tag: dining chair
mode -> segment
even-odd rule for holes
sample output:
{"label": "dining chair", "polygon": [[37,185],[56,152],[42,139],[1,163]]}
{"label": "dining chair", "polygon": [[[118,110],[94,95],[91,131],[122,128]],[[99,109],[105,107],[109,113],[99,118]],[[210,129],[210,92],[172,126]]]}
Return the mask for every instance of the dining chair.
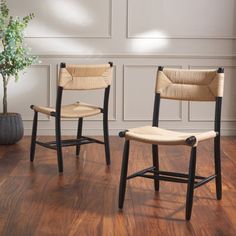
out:
{"label": "dining chair", "polygon": [[[109,130],[108,132],[108,110],[110,86],[112,81],[113,73],[113,63],[109,62],[108,64],[88,65],[78,65],[62,63],[60,64],[59,81],[57,88],[56,107],[48,107],[33,105],[30,106],[34,111],[32,134],[31,142],[30,157],[31,162],[34,162],[35,150],[36,144],[37,144],[46,148],[57,150],[58,169],[60,173],[63,172],[63,164],[62,147],[76,146],[76,155],[78,156],[80,152],[80,146],[85,144],[96,143],[104,145],[105,149],[106,164],[110,166]],[[62,105],[62,95],[64,90],[96,90],[99,89],[105,89],[104,95],[103,108],[78,101],[72,104],[66,105]],[[44,142],[36,140],[37,133],[38,113],[42,113],[55,118],[55,131],[56,141]],[[103,113],[103,127],[104,141],[101,141],[94,138],[82,136],[83,118],[97,115]],[[61,140],[61,118],[67,118],[78,119],[77,136],[75,139],[69,139]]]}
{"label": "dining chair", "polygon": [[[221,133],[221,112],[223,92],[224,82],[224,68],[218,68],[218,70],[189,70],[158,67],[156,81],[155,96],[152,126],[146,126],[131,129],[119,132],[119,136],[125,138],[119,192],[119,208],[123,209],[126,187],[126,181],[136,177],[141,177],[154,179],[154,185],[155,191],[159,191],[159,181],[166,181],[182,183],[188,184],[187,185],[185,220],[190,220],[191,216],[193,201],[194,190],[214,179],[216,184],[216,196],[219,201],[222,197],[221,170],[220,141]],[[178,132],[165,129],[159,128],[159,116],[160,102],[162,98],[169,99],[191,101],[211,101],[215,103],[215,115],[214,130],[198,133],[192,133]],[[189,146],[191,150],[188,173],[178,173],[159,170],[158,145],[182,145]],[[153,166],[127,176],[130,141],[135,141],[150,144],[152,145],[152,150]],[[198,143],[210,139],[214,139],[214,156],[215,170],[213,175],[206,177],[195,175],[196,165],[196,156]]]}

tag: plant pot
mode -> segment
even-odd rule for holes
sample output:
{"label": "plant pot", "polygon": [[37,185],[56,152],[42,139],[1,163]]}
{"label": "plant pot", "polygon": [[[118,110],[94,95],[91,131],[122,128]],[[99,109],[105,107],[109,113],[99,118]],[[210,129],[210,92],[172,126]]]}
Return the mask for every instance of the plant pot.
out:
{"label": "plant pot", "polygon": [[16,113],[9,113],[5,114],[0,114],[0,144],[2,145],[6,145],[13,144],[17,142],[23,137],[24,131],[22,119],[20,114]]}

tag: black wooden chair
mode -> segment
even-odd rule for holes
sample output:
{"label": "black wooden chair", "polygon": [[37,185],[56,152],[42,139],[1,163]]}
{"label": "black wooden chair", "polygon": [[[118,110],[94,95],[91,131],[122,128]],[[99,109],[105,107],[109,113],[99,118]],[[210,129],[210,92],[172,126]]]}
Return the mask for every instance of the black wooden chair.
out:
{"label": "black wooden chair", "polygon": [[[112,71],[113,63],[109,62],[108,64],[90,65],[73,65],[61,63],[60,67],[59,82],[57,92],[56,106],[55,108],[31,105],[31,107],[34,111],[30,156],[30,160],[33,162],[35,154],[35,150],[36,144],[52,149],[57,150],[58,168],[59,172],[63,172],[63,168],[62,147],[76,146],[76,155],[79,155],[81,145],[92,143],[104,144],[105,148],[106,164],[110,166],[110,152],[109,143],[108,120],[108,108],[110,87],[112,80],[113,73]],[[63,90],[94,90],[97,89],[105,89],[103,108],[84,103],[78,102],[67,105],[62,105],[62,96]],[[47,142],[43,142],[36,140],[37,132],[38,113],[42,113],[51,116],[55,118],[55,123],[56,141]],[[104,142],[90,137],[82,136],[83,118],[100,114],[101,112],[103,115],[103,122]],[[61,118],[78,118],[77,138],[64,140],[61,139]]]}
{"label": "black wooden chair", "polygon": [[[221,173],[220,142],[221,118],[221,107],[223,94],[224,80],[224,69],[220,68],[217,70],[193,70],[171,69],[165,69],[159,66],[157,73],[156,87],[153,117],[153,121],[152,126],[141,127],[123,131],[119,133],[120,137],[125,137],[125,139],[119,192],[119,209],[123,208],[126,186],[126,181],[135,177],[141,177],[154,179],[154,183],[155,191],[159,191],[159,181],[166,181],[183,183],[187,183],[186,210],[186,220],[190,220],[191,216],[193,199],[194,189],[199,187],[214,179],[216,180],[216,196],[219,201],[222,196]],[[178,132],[162,129],[158,127],[160,102],[161,98],[178,100],[197,101],[215,101],[215,126],[213,131],[198,133],[186,133]],[[186,145],[190,147],[191,151],[188,174],[182,173],[171,172],[159,170],[158,149],[158,145]],[[128,162],[129,156],[129,148],[131,140],[152,144],[152,148],[153,166],[149,168],[142,170],[127,177]],[[214,149],[215,173],[209,177],[195,176],[197,146],[199,142],[209,139],[214,139]]]}

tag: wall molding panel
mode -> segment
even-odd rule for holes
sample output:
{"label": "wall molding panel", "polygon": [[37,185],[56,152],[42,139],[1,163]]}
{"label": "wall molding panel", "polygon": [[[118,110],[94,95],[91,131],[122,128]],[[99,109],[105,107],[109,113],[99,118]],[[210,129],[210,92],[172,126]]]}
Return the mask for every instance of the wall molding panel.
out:
{"label": "wall molding panel", "polygon": [[[114,78],[111,89],[109,108],[109,129],[111,135],[117,135],[120,130],[151,124],[154,101],[154,91],[157,67],[161,66],[181,68],[215,68],[221,66],[225,67],[225,91],[223,100],[222,123],[222,135],[236,135],[236,107],[234,103],[236,99],[236,0],[230,0],[178,0],[148,0],[144,1],[130,0],[102,0],[98,1],[90,0],[43,0],[39,1],[23,0],[8,0],[11,15],[24,16],[31,12],[35,13],[35,17],[26,29],[26,42],[32,49],[32,54],[37,55],[42,62],[29,68],[17,84],[10,84],[9,90],[9,102],[11,110],[22,114],[26,135],[31,135],[33,113],[29,106],[34,103],[49,106],[55,106],[59,66],[62,61],[69,64],[93,64],[106,63],[110,61],[114,62]],[[160,127],[167,128],[172,130],[193,131],[197,132],[212,129],[214,106],[168,100],[161,100]],[[64,104],[74,102],[79,100],[100,106],[103,99],[103,91],[83,92],[64,93]],[[85,119],[84,126],[84,134],[95,135],[102,135],[102,116]],[[54,135],[55,119],[40,114],[38,130],[39,135]],[[77,127],[77,120],[65,119],[62,123],[62,134],[75,135]]]}
{"label": "wall molding panel", "polygon": [[[102,0],[98,1],[84,0],[79,1],[75,0],[65,1],[67,0],[49,0],[51,1],[43,0],[39,1],[21,0],[21,5],[16,8],[15,5],[16,0],[8,0],[8,3],[14,15],[21,16],[28,14],[28,12],[35,12],[35,19],[31,23],[27,31],[26,38],[30,39],[39,38],[99,38],[108,39],[112,37],[112,11],[113,13],[112,4],[112,0]],[[26,12],[26,4],[28,9]]]}
{"label": "wall molding panel", "polygon": [[[127,0],[127,21],[126,25],[127,29],[127,38],[140,39],[199,39],[232,40],[236,39],[236,33],[234,29],[235,25],[235,17],[234,13],[235,9],[235,4],[234,0],[227,0],[225,1],[217,0],[217,2],[212,0],[208,1],[206,6],[206,1],[202,0],[198,1],[190,0],[181,0],[177,2],[169,0],[165,1],[157,0],[150,0],[137,2],[136,0]],[[224,19],[219,17],[219,13],[222,17],[222,8],[227,13]],[[199,19],[199,12],[203,13]],[[175,17],[178,11],[178,18]],[[142,14],[138,11],[142,10]],[[207,17],[204,20],[203,16]],[[228,25],[224,24],[226,21]],[[148,14],[146,17],[145,13]],[[138,25],[131,25],[136,24]]]}
{"label": "wall molding panel", "polygon": [[[223,99],[222,122],[236,122],[236,111],[235,106],[229,105],[233,101],[235,101],[236,97],[235,95],[236,79],[235,81],[236,75],[236,65],[230,65],[232,66],[220,64],[222,65],[210,66],[193,66],[189,65],[189,68],[197,69],[202,68],[212,69],[213,68],[221,67],[225,68],[225,86],[224,95]],[[213,122],[214,118],[215,104],[211,102],[201,105],[201,103],[193,102],[189,102],[188,105],[188,121],[191,122]],[[204,116],[200,117],[195,113],[194,115],[193,112],[194,111],[199,111],[200,106],[204,110],[208,117]],[[233,69],[235,71],[233,75],[229,77],[228,78],[228,73],[231,72],[231,74]],[[232,115],[232,111],[233,111],[233,118]],[[235,98],[231,98],[234,96]]]}
{"label": "wall molding panel", "polygon": [[[33,65],[29,68],[35,68],[37,71],[37,68],[45,68],[47,74],[46,78],[47,82],[46,85],[47,87],[45,88],[46,94],[46,103],[39,105],[51,106],[52,101],[52,97],[51,92],[52,87],[51,70],[51,64],[40,64],[38,65]],[[33,113],[29,106],[30,113],[32,114],[26,115],[22,114],[22,120],[25,121],[30,120],[28,121],[33,121]],[[51,117],[49,116],[41,115],[39,114],[38,120],[41,121],[47,121],[51,120]],[[42,92],[41,96],[43,96],[43,92],[42,90],[39,92]],[[28,111],[27,112],[28,114]]]}
{"label": "wall molding panel", "polygon": [[[124,65],[123,92],[123,121],[152,121],[152,116],[154,100],[155,92],[154,93],[155,87],[157,65],[136,65]],[[176,101],[164,101],[163,99],[161,106],[160,121],[182,121],[182,102]],[[133,76],[126,75],[128,74],[128,70],[132,68],[138,70],[143,70],[147,69],[152,70],[152,76],[148,73],[141,78],[141,83],[138,88],[138,83],[134,81],[129,84],[129,80],[137,78],[138,73]],[[176,107],[177,104],[177,108],[174,113],[168,114],[168,113],[163,116],[162,113],[163,106],[166,106],[168,108],[166,110],[171,107]],[[153,80],[149,83],[151,83],[146,90],[142,91],[145,86],[145,79]],[[150,96],[147,103],[142,103],[142,98]],[[182,66],[170,65],[164,65],[167,67],[182,68]],[[137,90],[139,94],[134,95],[132,92],[133,90]],[[149,110],[146,113],[144,110],[148,105]],[[135,105],[136,103],[138,103],[136,108]],[[144,94],[147,96],[142,96]],[[128,103],[130,99],[130,104]]]}
{"label": "wall molding panel", "polygon": [[[35,104],[40,104],[44,106],[50,106],[52,98],[51,91],[52,86],[51,68],[51,64],[40,64],[38,65],[33,65],[28,68],[24,73],[20,73],[20,79],[15,83],[13,78],[9,83],[8,90],[8,108],[9,112],[17,112],[21,114],[23,121],[33,121],[33,113],[31,109],[30,110],[30,105]],[[42,115],[39,115],[39,121],[46,122],[50,120],[50,117]],[[0,111],[2,108],[2,102],[0,105]]]}

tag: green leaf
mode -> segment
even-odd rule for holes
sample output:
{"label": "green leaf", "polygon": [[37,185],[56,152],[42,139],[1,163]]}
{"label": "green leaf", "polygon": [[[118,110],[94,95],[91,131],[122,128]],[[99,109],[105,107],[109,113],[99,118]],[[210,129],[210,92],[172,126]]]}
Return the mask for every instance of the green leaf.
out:
{"label": "green leaf", "polygon": [[37,57],[30,55],[30,48],[25,45],[24,40],[24,30],[28,25],[30,21],[34,18],[34,14],[32,13],[22,18],[18,17],[14,18],[13,16],[9,16],[9,10],[6,3],[6,0],[1,0],[0,5],[0,38],[1,42],[0,44],[2,49],[0,53],[0,69],[1,73],[9,77],[14,77],[16,82],[19,78],[19,72],[23,70],[29,66],[37,60]]}

